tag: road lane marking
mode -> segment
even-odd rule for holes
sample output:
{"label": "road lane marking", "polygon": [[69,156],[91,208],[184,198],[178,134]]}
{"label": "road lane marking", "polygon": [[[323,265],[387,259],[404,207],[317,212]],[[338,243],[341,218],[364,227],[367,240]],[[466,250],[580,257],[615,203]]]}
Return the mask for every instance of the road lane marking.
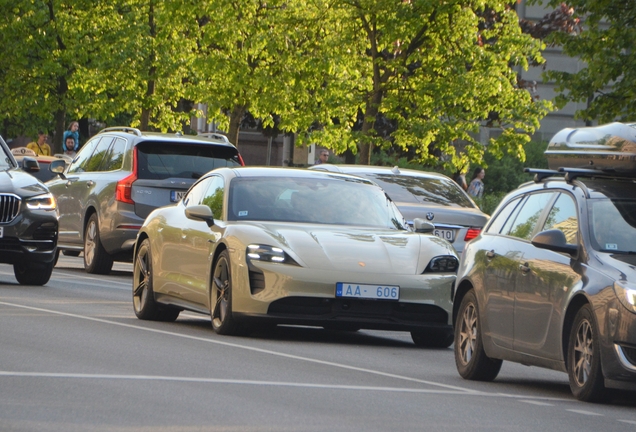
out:
{"label": "road lane marking", "polygon": [[570,412],[591,416],[605,416],[602,414],[584,410],[568,409],[565,410]]}
{"label": "road lane marking", "polygon": [[629,424],[633,424],[636,425],[636,421],[628,420],[622,420],[621,419],[617,420],[617,421]]}
{"label": "road lane marking", "polygon": [[394,392],[459,395],[466,395],[466,391],[450,390],[440,390],[369,386],[327,384],[307,383],[300,383],[276,381],[266,381],[193,377],[156,376],[148,375],[127,375],[56,373],[20,372],[4,371],[0,371],[0,376],[13,377],[61,378],[76,379],[91,379],[98,380],[103,379],[126,380],[164,381],[202,383],[231,384],[262,386],[290,387],[347,390],[377,391]]}
{"label": "road lane marking", "polygon": [[[162,330],[144,327],[97,318],[75,314],[22,305],[0,301],[0,305],[10,306],[24,309],[31,310],[107,324],[155,333],[178,337],[186,339],[210,343],[285,358],[360,372],[422,384],[434,386],[471,395],[486,395],[496,397],[502,397],[524,399],[534,399],[534,397],[525,395],[507,395],[492,393],[492,394],[462,387],[444,384],[385,372],[338,363],[274,351],[255,347],[201,337],[186,335],[169,331]],[[554,398],[538,397],[536,399],[558,401],[569,401],[569,399],[561,398]]]}
{"label": "road lane marking", "polygon": [[552,404],[544,402],[532,400],[519,400],[519,402],[521,402],[535,405],[542,406],[554,406],[554,404]]}

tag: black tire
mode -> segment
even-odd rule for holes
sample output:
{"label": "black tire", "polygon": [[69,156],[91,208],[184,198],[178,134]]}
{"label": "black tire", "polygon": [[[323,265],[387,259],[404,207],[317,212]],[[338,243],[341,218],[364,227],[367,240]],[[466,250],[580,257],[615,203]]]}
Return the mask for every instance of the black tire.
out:
{"label": "black tire", "polygon": [[239,335],[245,333],[237,321],[233,316],[232,309],[232,284],[230,260],[228,250],[224,250],[220,254],[215,263],[212,277],[210,293],[210,309],[212,327],[217,334],[222,335]]}
{"label": "black tire", "polygon": [[175,321],[179,315],[180,310],[161,305],[155,302],[152,281],[152,265],[150,243],[146,238],[141,244],[137,252],[134,263],[133,280],[133,306],[135,314],[138,318],[143,320],[166,321]]}
{"label": "black tire", "polygon": [[604,384],[604,379],[601,366],[599,340],[599,333],[596,326],[592,310],[589,305],[585,305],[576,314],[570,334],[568,344],[568,356],[567,365],[570,387],[573,394],[578,400],[589,402],[599,402],[605,400],[608,394]]}
{"label": "black tire", "polygon": [[474,291],[470,290],[463,298],[459,308],[455,326],[454,354],[456,366],[459,373],[462,377],[469,380],[484,381],[491,381],[496,378],[500,370],[502,364],[502,360],[489,358],[484,351],[481,330],[481,326],[478,307]]}
{"label": "black tire", "polygon": [[454,342],[454,335],[452,330],[448,330],[411,331],[411,338],[416,346],[426,348],[447,348]]}
{"label": "black tire", "polygon": [[70,250],[64,250],[63,249],[62,254],[66,256],[77,257],[79,256],[81,252],[80,251]]}
{"label": "black tire", "polygon": [[109,274],[113,265],[113,259],[106,251],[101,243],[99,235],[99,226],[97,214],[93,213],[89,218],[84,235],[84,264],[86,272],[94,274]]}
{"label": "black tire", "polygon": [[41,286],[47,283],[50,279],[54,266],[55,262],[45,263],[23,262],[24,263],[17,263],[13,265],[15,277],[21,285],[34,285]]}
{"label": "black tire", "polygon": [[56,249],[54,261],[53,260],[53,264],[54,268],[56,266],[59,259],[60,251],[60,249]]}

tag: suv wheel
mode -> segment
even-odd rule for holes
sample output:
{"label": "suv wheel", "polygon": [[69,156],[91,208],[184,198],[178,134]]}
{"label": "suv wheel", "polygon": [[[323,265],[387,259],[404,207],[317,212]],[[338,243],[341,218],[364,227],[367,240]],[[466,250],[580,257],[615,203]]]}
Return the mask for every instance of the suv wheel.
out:
{"label": "suv wheel", "polygon": [[47,263],[24,262],[22,263],[17,263],[13,265],[14,269],[14,273],[17,280],[21,285],[36,285],[40,286],[45,284],[50,280],[55,262]]}
{"label": "suv wheel", "polygon": [[99,274],[107,274],[111,271],[113,263],[112,257],[108,254],[101,243],[99,235],[99,227],[97,214],[93,213],[90,217],[87,224],[84,237],[84,261],[85,269],[88,273]]}

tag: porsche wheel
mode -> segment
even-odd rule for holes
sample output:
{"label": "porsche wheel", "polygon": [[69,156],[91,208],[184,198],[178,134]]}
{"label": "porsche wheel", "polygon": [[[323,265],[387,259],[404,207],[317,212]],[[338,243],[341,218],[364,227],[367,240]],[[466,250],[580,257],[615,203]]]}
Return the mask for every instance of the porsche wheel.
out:
{"label": "porsche wheel", "polygon": [[464,297],[461,302],[456,320],[455,327],[454,353],[456,366],[459,373],[465,379],[480,381],[491,381],[495,379],[499,372],[502,364],[502,360],[489,358],[484,351],[480,323],[476,298],[474,293],[471,289]]}
{"label": "porsche wheel", "polygon": [[570,335],[568,346],[568,373],[571,391],[578,400],[589,402],[597,402],[602,400],[606,397],[607,391],[605,387],[600,361],[599,335],[594,322],[592,310],[589,305],[585,305],[576,314]]}
{"label": "porsche wheel", "polygon": [[84,261],[85,269],[88,273],[99,274],[109,274],[113,265],[112,257],[107,253],[102,244],[99,235],[98,215],[94,212],[90,217],[87,224],[84,237]]}
{"label": "porsche wheel", "polygon": [[240,333],[239,325],[232,315],[232,288],[231,271],[229,254],[226,249],[219,256],[215,264],[211,285],[210,302],[212,327],[217,334],[224,335],[236,335]]}
{"label": "porsche wheel", "polygon": [[134,265],[133,276],[133,306],[135,314],[138,318],[144,320],[167,321],[172,321],[176,320],[181,310],[166,307],[159,304],[155,301],[152,283],[152,265],[150,251],[150,242],[146,238],[141,244],[137,252]]}
{"label": "porsche wheel", "polygon": [[428,330],[426,331],[415,331],[411,332],[411,337],[415,345],[419,347],[430,348],[448,348],[453,343],[454,337],[452,330]]}

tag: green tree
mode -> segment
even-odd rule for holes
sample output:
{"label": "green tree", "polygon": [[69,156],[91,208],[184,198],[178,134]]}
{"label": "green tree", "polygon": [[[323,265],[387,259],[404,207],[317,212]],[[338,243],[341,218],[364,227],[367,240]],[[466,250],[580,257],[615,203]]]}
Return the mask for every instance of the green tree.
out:
{"label": "green tree", "polygon": [[79,113],[83,101],[78,98],[73,87],[78,67],[89,61],[90,53],[84,43],[90,34],[91,6],[92,2],[80,0],[59,1],[55,0],[0,0],[0,9],[5,11],[0,18],[0,57],[3,65],[0,113],[6,125],[12,126],[6,133],[20,134],[19,125],[23,122],[28,125],[54,123],[53,150],[61,153],[61,138],[67,122],[67,113]]}
{"label": "green tree", "polygon": [[194,52],[198,38],[198,28],[189,21],[189,17],[183,10],[193,6],[182,0],[116,0],[95,5],[103,19],[93,19],[93,31],[96,37],[90,41],[94,54],[90,62],[79,69],[77,86],[85,101],[84,112],[107,123],[127,112],[132,118],[132,125],[144,130],[180,131],[195,113],[193,105],[187,98],[196,79],[192,71]]}
{"label": "green tree", "polygon": [[307,109],[308,105],[315,105],[311,90],[322,82],[320,67],[331,67],[320,57],[320,27],[324,13],[321,0],[316,0],[311,7],[302,0],[291,1],[279,0],[264,2],[257,0],[215,0],[204,2],[199,2],[193,12],[200,27],[200,32],[195,69],[201,79],[198,83],[198,92],[192,97],[207,104],[209,111],[208,116],[215,116],[221,128],[227,130],[230,141],[238,145],[238,133],[240,124],[247,113],[259,120],[264,128],[276,126],[280,131],[296,131],[308,128],[314,120],[312,109]]}
{"label": "green tree", "polygon": [[[527,68],[529,59],[540,61],[541,42],[521,32],[516,12],[510,7],[512,1],[490,0],[469,1],[463,0],[336,0],[334,12],[338,17],[336,37],[326,39],[337,61],[332,67],[338,69],[326,77],[330,100],[340,104],[329,112],[332,121],[322,121],[322,127],[305,137],[341,152],[347,149],[360,150],[359,163],[369,163],[372,147],[389,143],[375,132],[375,123],[379,113],[397,124],[397,130],[392,133],[392,141],[403,148],[415,148],[417,156],[422,162],[431,164],[441,157],[450,165],[459,166],[483,160],[484,147],[475,137],[482,126],[496,126],[504,132],[489,143],[488,150],[494,154],[512,153],[523,159],[523,146],[551,106],[550,102],[534,100],[528,91],[519,87],[515,68]],[[464,152],[459,156],[454,145],[459,140],[465,142]],[[360,116],[361,126],[357,132],[354,125]]]}
{"label": "green tree", "polygon": [[[581,20],[583,30],[575,33],[566,33],[560,32],[552,34],[549,41],[562,46],[565,54],[579,58],[587,64],[584,68],[576,72],[550,71],[546,73],[546,78],[555,80],[559,93],[556,102],[561,107],[568,102],[587,102],[587,107],[576,112],[577,118],[587,121],[597,120],[601,122],[608,122],[617,119],[624,121],[632,121],[636,116],[636,52],[633,45],[636,40],[636,8],[633,1],[615,0],[568,0],[573,15]],[[560,0],[542,1],[552,7],[561,4]]]}

